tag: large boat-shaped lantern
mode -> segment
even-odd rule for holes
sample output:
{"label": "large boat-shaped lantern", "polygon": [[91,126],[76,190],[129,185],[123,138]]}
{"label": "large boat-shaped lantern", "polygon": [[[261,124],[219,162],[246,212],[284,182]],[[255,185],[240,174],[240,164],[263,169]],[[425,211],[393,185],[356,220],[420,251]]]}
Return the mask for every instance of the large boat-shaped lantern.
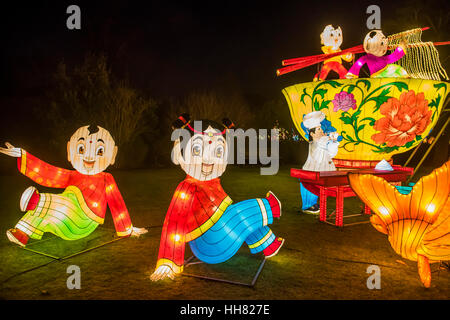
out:
{"label": "large boat-shaped lantern", "polygon": [[427,136],[435,125],[438,119],[448,92],[448,82],[441,81],[406,78],[357,78],[320,81],[296,84],[283,89],[283,93],[288,103],[292,119],[299,133],[305,138],[305,132],[301,125],[304,115],[313,111],[322,111],[343,139],[340,144],[339,151],[335,158],[339,160],[378,161],[383,159],[390,160],[393,155],[407,151],[416,146]]}
{"label": "large boat-shaped lantern", "polygon": [[[448,93],[448,75],[439,60],[439,55],[435,46],[448,45],[450,41],[444,42],[421,42],[422,32],[429,27],[408,30],[385,37],[380,30],[371,31],[367,34],[363,44],[342,51],[338,48],[331,53],[312,56],[282,60],[283,67],[277,70],[278,76],[324,61],[323,69],[331,63],[339,64],[339,57],[350,54],[367,53],[358,59],[346,75],[337,80],[315,79],[320,81],[295,84],[282,90],[287,100],[292,119],[299,133],[306,139],[307,135],[306,127],[302,126],[303,116],[314,111],[322,111],[342,138],[337,155],[333,159],[343,166],[371,166],[382,159],[391,160],[393,155],[405,152],[416,146],[429,135],[438,120]],[[370,72],[370,78],[357,78],[360,69],[366,62]],[[387,50],[392,52],[385,57]]]}

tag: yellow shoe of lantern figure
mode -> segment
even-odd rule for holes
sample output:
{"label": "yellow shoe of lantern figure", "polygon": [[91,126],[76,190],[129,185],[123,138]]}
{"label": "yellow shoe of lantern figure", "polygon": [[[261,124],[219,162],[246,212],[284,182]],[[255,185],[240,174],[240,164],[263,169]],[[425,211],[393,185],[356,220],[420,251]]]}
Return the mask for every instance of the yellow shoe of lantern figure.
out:
{"label": "yellow shoe of lantern figure", "polygon": [[421,178],[414,186],[409,194],[402,194],[392,185],[382,178],[371,175],[349,174],[350,186],[363,202],[369,206],[374,213],[370,219],[373,226],[379,231],[388,235],[388,239],[395,252],[408,260],[417,261],[420,279],[425,287],[430,287],[431,281],[430,263],[450,260],[450,161],[447,161],[443,166],[435,170],[429,175]]}

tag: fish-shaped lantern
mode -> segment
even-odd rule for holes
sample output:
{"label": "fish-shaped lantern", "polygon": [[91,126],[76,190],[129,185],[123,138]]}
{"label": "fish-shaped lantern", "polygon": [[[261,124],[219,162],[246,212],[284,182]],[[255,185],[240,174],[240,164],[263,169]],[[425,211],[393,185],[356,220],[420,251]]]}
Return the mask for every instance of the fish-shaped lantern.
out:
{"label": "fish-shaped lantern", "polygon": [[417,261],[420,279],[425,287],[430,287],[431,281],[431,274],[430,263],[450,260],[450,161],[447,161],[443,166],[435,170],[430,174],[421,178],[413,187],[409,194],[402,194],[392,185],[382,178],[373,175],[349,174],[350,186],[363,202],[369,206],[374,213],[369,220],[378,231],[388,235],[388,239],[395,252],[408,260]]}

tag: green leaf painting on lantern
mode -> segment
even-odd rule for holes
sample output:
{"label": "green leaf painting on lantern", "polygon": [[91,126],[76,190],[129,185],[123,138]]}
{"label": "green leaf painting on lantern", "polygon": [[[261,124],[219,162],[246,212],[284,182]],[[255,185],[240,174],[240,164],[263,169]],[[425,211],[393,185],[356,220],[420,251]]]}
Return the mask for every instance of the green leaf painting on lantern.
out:
{"label": "green leaf painting on lantern", "polygon": [[[408,90],[408,85],[405,83],[397,81],[382,85],[370,91],[371,85],[370,81],[364,79],[360,79],[354,84],[348,84],[343,86],[340,92],[335,95],[335,99],[333,101],[334,107],[333,111],[343,110],[340,119],[343,123],[352,127],[353,132],[342,131],[341,135],[342,135],[344,142],[342,146],[347,152],[352,152],[351,146],[357,145],[361,143],[370,146],[375,153],[383,152],[389,153],[399,148],[388,147],[383,145],[379,145],[361,138],[361,133],[366,126],[375,126],[376,120],[372,117],[369,116],[359,119],[364,106],[370,102],[375,102],[373,113],[378,112],[381,106],[393,97],[388,95],[391,91],[391,87],[396,87],[398,91]],[[348,104],[343,103],[341,98],[346,95],[348,100],[352,99],[356,103],[350,107],[355,110],[352,114],[350,114]],[[352,92],[357,89],[360,92],[361,96],[359,105],[357,105]],[[364,87],[359,86],[364,84]]]}
{"label": "green leaf painting on lantern", "polygon": [[[434,108],[432,116],[432,121],[434,120],[435,116],[438,112],[438,109],[441,102],[442,96],[441,92],[440,94],[439,92],[436,97],[437,98],[432,99],[430,103],[427,105],[431,108]],[[441,89],[445,89],[443,95],[445,96],[447,92],[447,84],[445,83],[438,83],[433,85],[433,87],[437,89],[438,92]]]}
{"label": "green leaf painting on lantern", "polygon": [[[327,81],[323,81],[318,84],[314,89],[312,93],[310,94],[307,93],[307,88],[304,88],[302,93],[300,97],[300,101],[305,104],[305,100],[304,100],[306,96],[310,98],[313,103],[313,110],[315,111],[319,111],[323,109],[327,109],[329,104],[330,104],[331,100],[325,100],[325,95],[328,91],[328,89],[322,88],[323,86],[328,85],[332,86],[334,88],[342,86],[342,84],[336,81],[330,80]],[[319,99],[320,96],[321,102]]]}

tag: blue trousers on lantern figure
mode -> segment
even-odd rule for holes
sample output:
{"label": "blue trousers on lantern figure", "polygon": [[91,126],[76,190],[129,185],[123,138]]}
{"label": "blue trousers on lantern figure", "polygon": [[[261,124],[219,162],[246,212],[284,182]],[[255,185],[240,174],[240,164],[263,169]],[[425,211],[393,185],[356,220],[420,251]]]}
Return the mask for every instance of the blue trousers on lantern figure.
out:
{"label": "blue trousers on lantern figure", "polygon": [[261,199],[251,199],[233,204],[227,207],[223,214],[215,224],[203,234],[199,237],[189,242],[193,254],[200,260],[206,263],[213,264],[224,262],[233,257],[240,248],[244,242],[248,245],[251,253],[256,253],[260,252],[269,246],[276,238],[271,229],[267,225],[273,222],[272,210],[267,199]]}
{"label": "blue trousers on lantern figure", "polygon": [[305,188],[301,182],[300,185],[300,190],[302,201],[302,210],[308,209],[309,208],[316,204],[317,204],[318,198],[318,196],[314,194]]}

